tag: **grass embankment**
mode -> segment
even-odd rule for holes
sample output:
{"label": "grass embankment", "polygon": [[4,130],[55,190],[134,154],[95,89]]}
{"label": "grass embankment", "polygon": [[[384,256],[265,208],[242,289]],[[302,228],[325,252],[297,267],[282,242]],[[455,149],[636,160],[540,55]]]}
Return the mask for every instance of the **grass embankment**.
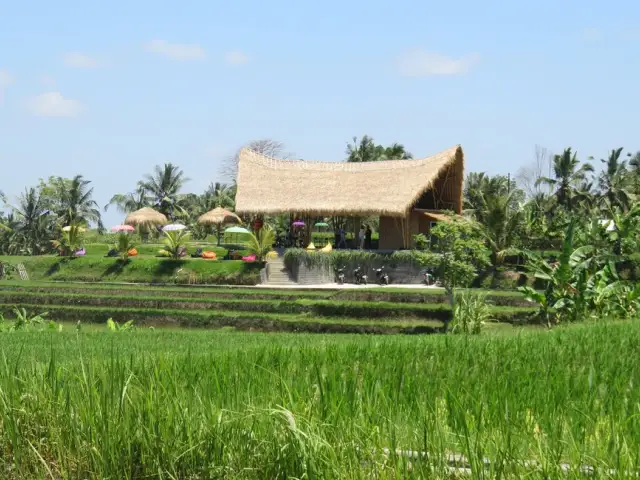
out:
{"label": "grass embankment", "polygon": [[[358,333],[436,333],[452,315],[443,295],[434,294],[424,295],[390,291],[361,292],[362,297],[343,291],[292,291],[232,288],[208,288],[116,286],[65,284],[33,284],[27,286],[14,283],[9,285],[0,285],[0,312],[10,317],[14,307],[24,308],[31,313],[47,312],[56,320],[101,323],[112,317],[118,321],[135,320],[137,324],[158,326],[209,327],[232,326],[239,329]],[[526,323],[533,309],[510,305],[492,307],[492,320],[517,324]],[[497,298],[519,301],[519,297],[496,295]]]}
{"label": "grass embankment", "polygon": [[[421,478],[452,478],[444,454],[461,452],[477,478],[584,478],[578,470],[561,471],[560,463],[595,466],[597,478],[623,478],[640,465],[640,371],[636,361],[640,345],[640,324],[602,324],[511,336],[475,337],[356,337],[192,331],[186,332],[141,329],[130,332],[18,332],[0,335],[0,394],[3,404],[0,414],[0,476],[11,480],[21,478]],[[430,452],[429,458],[385,455],[384,448]],[[540,462],[533,473],[524,460]],[[493,463],[484,468],[484,457]]]}
{"label": "grass embankment", "polygon": [[[259,272],[263,265],[256,263],[248,263],[237,260],[218,261],[188,258],[177,260],[149,257],[134,257],[126,261],[116,258],[106,258],[102,256],[90,256],[74,258],[65,258],[50,256],[40,256],[36,257],[20,257],[19,261],[24,264],[31,280],[102,282],[111,281],[141,283],[209,284],[222,284],[255,285],[259,280]],[[18,260],[14,259],[9,261],[15,264]]]}

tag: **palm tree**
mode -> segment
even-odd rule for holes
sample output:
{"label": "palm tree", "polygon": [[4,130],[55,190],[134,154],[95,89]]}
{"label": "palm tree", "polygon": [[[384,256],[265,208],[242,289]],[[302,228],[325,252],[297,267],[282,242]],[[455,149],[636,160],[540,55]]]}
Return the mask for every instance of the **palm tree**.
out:
{"label": "palm tree", "polygon": [[184,173],[178,166],[171,163],[166,163],[163,167],[156,165],[153,175],[147,175],[143,180],[139,182],[138,187],[143,189],[149,193],[152,202],[156,209],[171,219],[175,219],[175,211],[181,207],[178,205],[179,199],[179,192],[184,185],[189,179],[185,177]]}
{"label": "palm tree", "polygon": [[467,175],[463,194],[465,210],[473,216],[478,222],[483,223],[487,202],[494,197],[506,196],[513,192],[510,197],[511,207],[515,208],[520,198],[524,196],[522,192],[516,188],[515,182],[508,177],[503,175],[496,175],[492,177],[483,172],[472,172]]}
{"label": "palm tree", "polygon": [[483,199],[482,211],[480,215],[482,219],[481,228],[488,245],[491,251],[491,258],[493,266],[498,266],[502,264],[506,255],[512,253],[516,253],[515,245],[517,244],[523,218],[523,210],[517,206],[513,206],[514,198],[518,193],[516,189],[509,193],[505,193],[497,195],[488,196]]}
{"label": "palm tree", "polygon": [[205,196],[209,196],[212,208],[219,207],[233,209],[235,206],[235,196],[237,187],[235,183],[230,186],[216,182],[215,184],[211,183],[205,193]]}
{"label": "palm tree", "polygon": [[93,192],[93,188],[88,188],[91,181],[84,179],[82,175],[76,175],[73,179],[69,180],[59,177],[55,180],[55,212],[63,225],[82,224],[87,224],[90,222],[94,222],[98,224],[99,228],[102,228],[101,217],[99,207],[96,201],[92,199]]}
{"label": "palm tree", "polygon": [[138,186],[135,191],[125,194],[117,194],[113,195],[108,204],[104,208],[105,213],[112,204],[122,213],[130,213],[138,210],[144,207],[150,206],[150,199],[144,187]]}
{"label": "palm tree", "polygon": [[357,137],[353,137],[353,144],[348,144],[346,149],[347,157],[347,162],[369,162],[386,160],[405,159],[412,159],[411,153],[407,152],[404,146],[398,143],[394,143],[390,146],[385,148],[381,145],[375,144],[373,138],[366,135],[361,138],[359,143]]}
{"label": "palm tree", "polygon": [[633,193],[636,195],[640,195],[640,151],[634,154],[628,153],[629,161],[629,171],[632,176],[631,181],[633,188]]}
{"label": "palm tree", "polygon": [[409,159],[413,158],[412,154],[406,151],[405,147],[401,144],[397,143],[393,143],[390,147],[385,148],[384,153],[385,159],[390,160],[399,159],[403,160],[404,159]]}
{"label": "palm tree", "polygon": [[49,210],[45,208],[46,202],[39,192],[36,188],[30,188],[19,198],[18,205],[12,208],[18,222],[16,231],[22,240],[25,253],[32,255],[36,255],[42,253],[47,250],[47,245],[53,229],[53,223]]}
{"label": "palm tree", "polygon": [[572,153],[571,148],[566,148],[562,155],[555,155],[553,162],[553,168],[554,178],[542,177],[536,181],[536,185],[542,184],[546,184],[552,187],[555,191],[554,195],[556,196],[559,205],[566,207],[568,211],[572,211],[575,203],[576,187],[587,178],[587,173],[593,172],[593,166],[588,163],[581,164],[577,158],[577,153]]}
{"label": "palm tree", "polygon": [[353,137],[353,144],[348,144],[346,152],[348,156],[347,158],[347,162],[371,162],[381,160],[384,156],[384,148],[375,144],[374,139],[366,135],[361,138],[359,144],[357,138],[358,137]]}
{"label": "palm tree", "polygon": [[609,207],[618,207],[624,211],[628,211],[632,200],[633,194],[628,188],[627,165],[625,161],[621,161],[620,158],[623,148],[619,148],[615,150],[612,150],[607,160],[601,160],[605,167],[598,177],[598,184],[601,197]]}

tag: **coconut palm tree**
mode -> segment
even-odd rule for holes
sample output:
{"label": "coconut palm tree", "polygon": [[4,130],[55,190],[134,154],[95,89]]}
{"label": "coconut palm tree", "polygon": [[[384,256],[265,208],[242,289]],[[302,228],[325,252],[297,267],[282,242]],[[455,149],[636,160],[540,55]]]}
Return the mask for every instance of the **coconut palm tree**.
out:
{"label": "coconut palm tree", "polygon": [[372,162],[381,160],[384,156],[384,148],[375,144],[374,139],[366,135],[364,135],[358,143],[357,137],[353,137],[353,144],[348,144],[346,150],[347,156],[347,162]]}
{"label": "coconut palm tree", "polygon": [[630,181],[634,195],[640,195],[640,151],[634,154],[628,153],[629,160],[628,165],[631,176],[631,180]]}
{"label": "coconut palm tree", "polygon": [[211,208],[220,207],[232,209],[235,207],[236,184],[230,186],[228,185],[217,182],[209,185],[204,196],[208,197]]}
{"label": "coconut palm tree", "polygon": [[481,216],[482,220],[480,226],[491,252],[491,261],[494,266],[498,266],[502,264],[506,255],[518,252],[515,248],[518,243],[523,219],[523,210],[518,206],[513,205],[514,199],[518,194],[517,190],[510,191],[512,192],[488,196],[483,199]]}
{"label": "coconut palm tree", "polygon": [[152,175],[147,175],[143,180],[138,183],[138,187],[143,189],[150,195],[152,203],[157,210],[172,220],[175,219],[176,210],[181,210],[179,203],[180,198],[179,193],[185,183],[189,180],[178,166],[171,163],[167,163],[162,167],[159,165],[156,166]]}
{"label": "coconut palm tree", "polygon": [[105,213],[111,205],[115,206],[120,213],[131,213],[145,207],[150,206],[150,200],[147,192],[143,187],[138,186],[135,191],[125,194],[117,194],[113,195],[108,204],[104,208]]}
{"label": "coconut palm tree", "polygon": [[384,149],[384,155],[385,159],[389,160],[400,159],[409,159],[413,158],[412,154],[408,152],[402,144],[394,143],[390,146]]}
{"label": "coconut palm tree", "polygon": [[577,158],[577,153],[572,153],[572,148],[568,148],[560,155],[555,155],[553,162],[554,178],[542,177],[536,181],[536,185],[542,184],[546,184],[550,186],[555,190],[554,194],[558,200],[558,204],[565,207],[571,212],[576,202],[575,198],[578,185],[587,178],[587,174],[593,172],[593,166],[589,163],[580,164],[580,162]]}
{"label": "coconut palm tree", "polygon": [[19,197],[17,206],[11,207],[17,220],[17,228],[13,228],[22,241],[24,254],[35,255],[40,254],[48,250],[48,244],[53,232],[53,222],[49,210],[45,208],[46,202],[39,192],[36,188],[29,188],[24,194]]}
{"label": "coconut palm tree", "polygon": [[601,160],[605,167],[598,177],[598,184],[601,198],[610,207],[618,207],[623,211],[628,211],[632,202],[633,194],[630,188],[626,161],[620,159],[623,148],[619,148],[615,150],[612,150],[607,160]]}
{"label": "coconut palm tree", "polygon": [[347,157],[347,162],[369,162],[386,160],[405,159],[409,159],[413,157],[405,148],[402,144],[394,143],[390,146],[385,148],[381,145],[377,145],[374,141],[372,137],[365,135],[358,141],[357,137],[353,137],[353,144],[348,144],[346,149]]}
{"label": "coconut palm tree", "polygon": [[99,228],[102,228],[101,216],[98,204],[92,197],[93,193],[93,188],[89,188],[91,181],[84,179],[82,175],[76,175],[73,179],[69,180],[59,177],[55,180],[55,201],[54,205],[55,211],[62,225],[97,223]]}

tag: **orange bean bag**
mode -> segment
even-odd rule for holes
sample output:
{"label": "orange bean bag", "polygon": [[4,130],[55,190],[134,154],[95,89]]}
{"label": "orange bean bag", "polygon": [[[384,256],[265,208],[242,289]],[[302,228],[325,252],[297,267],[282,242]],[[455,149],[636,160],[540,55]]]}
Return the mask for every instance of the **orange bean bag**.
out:
{"label": "orange bean bag", "polygon": [[128,256],[137,256],[138,254],[138,253],[137,249],[133,248],[129,250],[128,249],[128,253],[127,251]]}
{"label": "orange bean bag", "polygon": [[205,259],[216,259],[216,253],[212,251],[203,251],[202,254],[202,258]]}

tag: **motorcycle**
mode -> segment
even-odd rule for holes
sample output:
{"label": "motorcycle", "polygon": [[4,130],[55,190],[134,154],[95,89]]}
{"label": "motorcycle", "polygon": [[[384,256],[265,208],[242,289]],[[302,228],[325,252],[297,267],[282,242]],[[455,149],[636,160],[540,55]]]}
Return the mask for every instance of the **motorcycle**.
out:
{"label": "motorcycle", "polygon": [[431,270],[428,269],[423,272],[423,278],[422,282],[427,286],[440,286],[440,283],[433,274]]}
{"label": "motorcycle", "polygon": [[345,278],[345,267],[341,267],[336,270],[336,275],[337,283],[341,285],[344,284]]}
{"label": "motorcycle", "polygon": [[355,282],[358,286],[360,284],[367,285],[367,275],[363,272],[362,267],[358,266],[354,271],[353,273],[354,273]]}
{"label": "motorcycle", "polygon": [[384,266],[381,267],[375,270],[376,277],[378,284],[383,285],[389,285],[389,276],[384,270]]}

